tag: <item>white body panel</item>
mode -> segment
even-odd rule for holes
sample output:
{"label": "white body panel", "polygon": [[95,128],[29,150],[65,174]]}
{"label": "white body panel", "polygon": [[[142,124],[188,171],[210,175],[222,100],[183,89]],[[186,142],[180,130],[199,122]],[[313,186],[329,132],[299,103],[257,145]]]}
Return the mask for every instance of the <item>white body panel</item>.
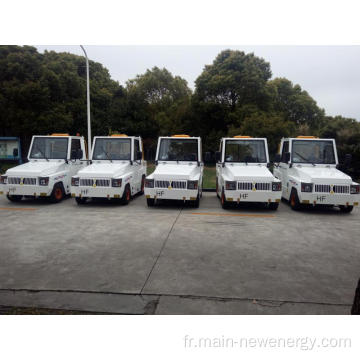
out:
{"label": "white body panel", "polygon": [[[86,166],[85,145],[83,137],[71,136],[61,136],[62,138],[68,138],[67,159],[35,159],[30,157],[32,147],[35,138],[52,138],[52,136],[34,136],[30,146],[28,158],[29,162],[23,164],[7,170],[5,174],[7,177],[7,184],[2,185],[2,192],[7,195],[18,195],[22,196],[45,197],[50,196],[55,184],[62,184],[66,195],[70,193],[71,177],[77,173],[82,168]],[[71,143],[73,139],[80,140],[80,144],[83,155],[82,159],[70,160]],[[40,177],[48,177],[49,181],[47,186],[40,185],[39,180]],[[58,138],[59,136],[54,136],[54,138]]]}
{"label": "white body panel", "polygon": [[[159,137],[156,156],[157,165],[154,172],[147,177],[147,180],[154,180],[154,187],[145,187],[145,192],[146,198],[154,199],[183,200],[183,201],[196,200],[201,194],[202,189],[203,171],[204,166],[202,162],[201,145],[201,139],[198,137]],[[197,154],[199,161],[158,161],[160,144],[162,139],[195,139],[198,144],[198,152]],[[198,181],[198,189],[188,189],[188,181]]]}
{"label": "white body panel", "polygon": [[[265,203],[280,202],[281,192],[279,191],[272,191],[272,182],[280,182],[268,169],[267,164],[269,161],[267,143],[266,139],[262,138],[223,138],[220,145],[221,153],[221,158],[216,167],[216,191],[218,196],[221,197],[223,191],[225,196],[225,200],[229,202],[263,202]],[[266,158],[266,162],[261,163],[225,162],[226,141],[228,140],[264,141],[265,145]],[[226,190],[226,181],[236,182],[236,190]]]}
{"label": "white body panel", "polygon": [[[71,186],[71,191],[72,197],[103,198],[122,198],[126,185],[130,185],[131,194],[134,195],[138,193],[142,190],[142,180],[146,175],[146,161],[142,160],[135,160],[136,156],[134,152],[134,141],[138,140],[142,150],[142,141],[140,137],[125,137],[131,140],[131,160],[93,160],[91,165],[87,166],[77,173],[76,177],[79,178],[79,186]],[[121,179],[121,187],[112,187],[112,179]],[[92,151],[91,160],[93,156],[96,139],[112,138],[110,137],[95,137]]]}
{"label": "white body panel", "polygon": [[[350,185],[359,185],[352,181],[351,177],[337,169],[338,161],[335,140],[331,139],[323,139],[311,138],[307,139],[301,138],[289,138],[287,139],[282,139],[280,147],[280,154],[283,152],[284,142],[289,144],[288,151],[291,155],[292,149],[292,142],[297,140],[306,141],[328,141],[333,143],[334,155],[334,163],[330,164],[324,164],[294,163],[290,160],[288,164],[284,159],[274,166],[274,173],[282,182],[282,197],[287,200],[290,200],[291,191],[296,190],[300,203],[316,205],[340,205],[357,206],[360,200],[360,194],[350,194]],[[303,192],[301,189],[301,183],[313,184],[311,192]]]}

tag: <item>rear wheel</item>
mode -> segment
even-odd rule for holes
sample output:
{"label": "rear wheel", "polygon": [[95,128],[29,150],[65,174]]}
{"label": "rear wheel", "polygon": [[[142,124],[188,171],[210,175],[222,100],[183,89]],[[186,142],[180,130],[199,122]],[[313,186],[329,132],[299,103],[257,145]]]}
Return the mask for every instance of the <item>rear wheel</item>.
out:
{"label": "rear wheel", "polygon": [[229,206],[229,202],[227,201],[226,200],[224,192],[224,189],[222,189],[221,198],[221,204],[223,209],[228,209]]}
{"label": "rear wheel", "polygon": [[294,210],[298,210],[302,207],[301,206],[297,193],[296,189],[292,189],[290,196],[290,205],[293,211]]}
{"label": "rear wheel", "polygon": [[280,204],[276,202],[272,202],[270,203],[269,204],[269,209],[273,211],[276,211],[278,209],[279,205]]}
{"label": "rear wheel", "polygon": [[131,192],[129,184],[128,183],[125,187],[123,195],[121,200],[122,204],[126,205],[130,202],[131,198]]}
{"label": "rear wheel", "polygon": [[149,198],[145,199],[147,200],[147,206],[149,207],[153,207],[155,204],[155,199]]}
{"label": "rear wheel", "polygon": [[19,202],[21,201],[23,196],[19,195],[7,195],[7,199],[12,202]]}
{"label": "rear wheel", "polygon": [[82,205],[86,203],[87,199],[88,198],[80,197],[82,198],[78,197],[75,197],[75,199],[78,205]]}
{"label": "rear wheel", "polygon": [[52,192],[50,196],[50,201],[53,203],[57,203],[62,201],[64,197],[65,193],[64,189],[62,184],[55,184]]}
{"label": "rear wheel", "polygon": [[349,213],[353,210],[353,206],[347,205],[349,206],[340,205],[339,207],[341,212],[345,213]]}

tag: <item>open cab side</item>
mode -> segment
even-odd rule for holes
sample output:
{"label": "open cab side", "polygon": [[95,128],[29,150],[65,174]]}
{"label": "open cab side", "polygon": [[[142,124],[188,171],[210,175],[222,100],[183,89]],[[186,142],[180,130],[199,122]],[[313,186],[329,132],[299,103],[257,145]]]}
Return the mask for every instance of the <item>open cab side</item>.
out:
{"label": "open cab side", "polygon": [[144,192],[144,188],[146,172],[146,162],[143,158],[143,143],[141,137],[133,136],[128,136],[124,134],[117,134],[109,136],[100,136],[94,137],[90,165],[81,170],[77,175],[72,178],[71,194],[76,200],[78,204],[83,204],[89,199],[97,198],[114,199],[120,200],[124,204],[128,204],[130,200],[134,195]]}
{"label": "open cab side", "polygon": [[299,136],[296,138],[282,138],[274,169],[274,174],[282,180],[282,197],[289,202],[292,209],[297,210],[305,206],[338,206],[344,212],[351,212],[354,206],[359,205],[360,195],[360,185],[352,181],[351,177],[347,175],[338,169],[339,162],[334,139],[323,139],[312,136]]}
{"label": "open cab side", "polygon": [[159,137],[158,142],[155,161],[156,165],[155,171],[146,178],[145,183],[145,194],[148,206],[152,206],[160,200],[178,200],[189,203],[198,208],[202,190],[203,171],[204,165],[202,159],[201,137],[191,137],[187,135],[175,135],[168,137]]}
{"label": "open cab side", "polygon": [[28,157],[28,162],[10,169],[1,177],[1,181],[4,192],[9,200],[16,202],[21,201],[24,197],[31,198],[35,198],[40,197],[49,199],[53,202],[60,202],[64,197],[70,193],[71,177],[87,164],[84,138],[79,136],[71,136],[68,134],[53,134],[46,136],[33,136],[29,150]]}
{"label": "open cab side", "polygon": [[253,202],[266,204],[272,210],[276,210],[279,204],[281,195],[281,182],[268,170],[269,158],[266,138],[253,138],[249,136],[239,136],[231,138],[222,138],[220,142],[220,149],[216,154],[216,192],[221,201],[222,207],[226,208],[232,203],[236,204]]}

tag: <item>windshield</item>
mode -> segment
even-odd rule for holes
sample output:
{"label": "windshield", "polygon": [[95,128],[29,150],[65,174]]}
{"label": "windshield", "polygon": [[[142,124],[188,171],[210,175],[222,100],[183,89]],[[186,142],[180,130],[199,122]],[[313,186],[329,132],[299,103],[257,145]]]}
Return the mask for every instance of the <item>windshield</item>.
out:
{"label": "windshield", "polygon": [[335,157],[334,150],[333,141],[329,140],[294,140],[292,143],[292,162],[295,163],[328,164],[335,164]]}
{"label": "windshield", "polygon": [[258,163],[267,163],[267,160],[265,148],[265,140],[226,140],[225,155],[225,162],[235,162]]}
{"label": "windshield", "polygon": [[95,140],[95,145],[93,155],[93,160],[131,160],[131,144],[130,139],[118,138],[99,138]]}
{"label": "windshield", "polygon": [[198,139],[161,139],[160,147],[159,151],[158,160],[165,161],[198,161]]}
{"label": "windshield", "polygon": [[68,143],[68,138],[66,137],[61,138],[53,137],[34,137],[33,143],[30,154],[30,158],[35,159],[67,159]]}

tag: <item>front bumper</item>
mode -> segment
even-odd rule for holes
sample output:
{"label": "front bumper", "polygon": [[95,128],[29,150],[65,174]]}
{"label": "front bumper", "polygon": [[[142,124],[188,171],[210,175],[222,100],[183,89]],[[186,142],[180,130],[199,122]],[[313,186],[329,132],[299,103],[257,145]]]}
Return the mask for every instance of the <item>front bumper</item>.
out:
{"label": "front bumper", "polygon": [[310,193],[300,192],[298,195],[300,203],[304,204],[321,205],[340,205],[355,206],[359,205],[360,199],[360,194],[339,194],[333,193],[335,194],[327,193]]}
{"label": "front bumper", "polygon": [[158,199],[177,200],[196,200],[196,199],[198,195],[198,189],[194,190],[184,189],[178,189],[158,188],[145,188],[145,194],[146,198]]}
{"label": "front bumper", "polygon": [[52,187],[47,186],[29,185],[21,185],[5,184],[7,185],[2,185],[2,188],[0,188],[0,192],[3,192],[4,195],[17,195],[24,196],[45,197],[50,196],[52,191]]}
{"label": "front bumper", "polygon": [[248,191],[228,190],[224,190],[225,200],[231,202],[266,202],[270,203],[275,202],[280,202],[281,198],[281,191]]}
{"label": "front bumper", "polygon": [[104,187],[96,186],[98,187],[86,186],[71,186],[71,196],[74,197],[80,197],[103,198],[119,198],[123,197],[124,187]]}

